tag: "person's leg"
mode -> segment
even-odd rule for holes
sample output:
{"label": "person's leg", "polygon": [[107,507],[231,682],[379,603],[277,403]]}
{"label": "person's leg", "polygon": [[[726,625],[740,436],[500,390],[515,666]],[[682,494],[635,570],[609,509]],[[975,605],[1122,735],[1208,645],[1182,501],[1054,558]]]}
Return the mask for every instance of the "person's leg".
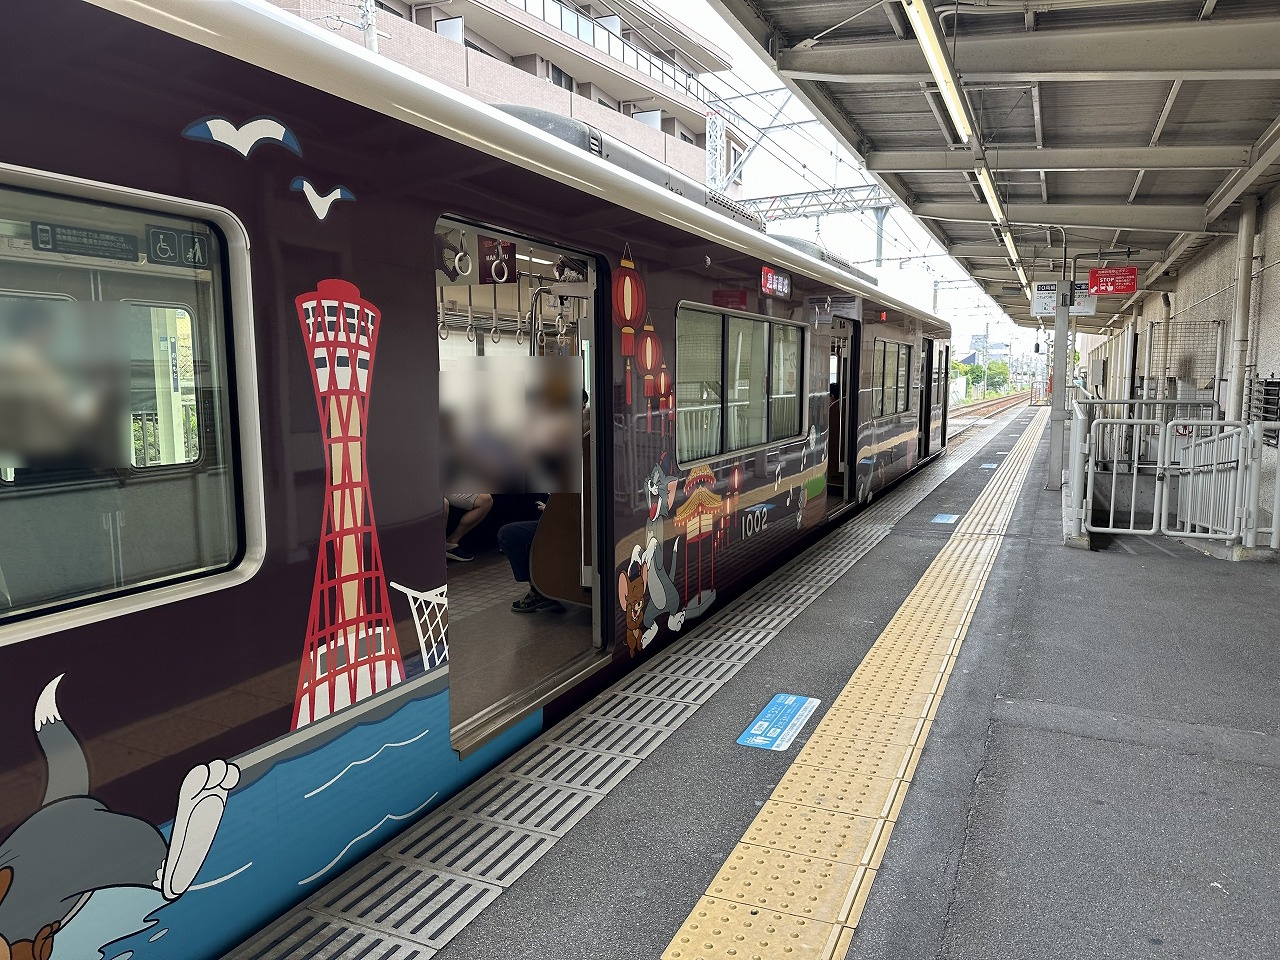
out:
{"label": "person's leg", "polygon": [[538,527],[538,521],[523,521],[504,525],[498,532],[499,546],[511,565],[514,579],[519,583],[529,583],[529,589],[524,597],[512,602],[512,611],[523,613],[544,609],[553,611],[563,609],[559,603],[539,593],[531,580],[530,562],[531,546]]}
{"label": "person's leg", "polygon": [[450,538],[450,542],[458,544],[484,519],[491,510],[493,505],[493,497],[488,494],[475,494],[473,500],[473,506],[460,519]]}
{"label": "person's leg", "polygon": [[538,521],[519,521],[503,525],[498,532],[498,541],[500,550],[508,560],[511,566],[513,577],[518,583],[526,583],[530,581],[530,556],[531,546],[538,527]]}

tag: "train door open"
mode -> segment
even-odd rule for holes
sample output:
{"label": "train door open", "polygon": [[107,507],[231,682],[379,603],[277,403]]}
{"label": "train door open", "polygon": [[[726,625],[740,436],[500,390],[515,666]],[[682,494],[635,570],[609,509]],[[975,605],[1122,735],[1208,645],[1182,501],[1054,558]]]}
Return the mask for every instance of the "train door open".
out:
{"label": "train door open", "polygon": [[832,320],[832,334],[829,365],[828,459],[827,494],[828,513],[836,512],[854,500],[854,462],[857,432],[858,358],[860,342],[859,321],[835,315]]}
{"label": "train door open", "polygon": [[935,374],[934,339],[923,337],[921,353],[922,367],[920,381],[920,401],[918,443],[918,459],[922,461],[931,454],[931,432],[933,407],[935,400]]}
{"label": "train door open", "polygon": [[602,655],[602,616],[595,584],[597,514],[592,392],[596,311],[596,266],[593,258],[554,245],[456,221],[442,220],[436,225],[438,334],[440,347],[441,473],[447,577],[451,723],[455,748],[471,749],[492,732],[539,705]]}

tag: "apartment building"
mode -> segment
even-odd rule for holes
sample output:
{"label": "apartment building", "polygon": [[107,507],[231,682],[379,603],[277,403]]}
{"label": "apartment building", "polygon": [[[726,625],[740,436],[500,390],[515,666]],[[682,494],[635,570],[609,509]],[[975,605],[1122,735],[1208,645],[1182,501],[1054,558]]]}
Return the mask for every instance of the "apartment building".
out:
{"label": "apartment building", "polygon": [[[707,182],[707,116],[712,98],[700,79],[706,74],[731,69],[731,61],[721,49],[644,0],[577,1],[564,0],[375,0],[378,53],[489,103],[535,107],[583,120],[698,182]],[[354,43],[366,43],[359,26],[366,0],[269,0],[274,4],[312,22],[323,23]],[[728,123],[723,149],[712,151],[724,168],[721,179],[735,167],[745,148],[744,137]],[[733,198],[741,195],[740,177],[720,189]]]}

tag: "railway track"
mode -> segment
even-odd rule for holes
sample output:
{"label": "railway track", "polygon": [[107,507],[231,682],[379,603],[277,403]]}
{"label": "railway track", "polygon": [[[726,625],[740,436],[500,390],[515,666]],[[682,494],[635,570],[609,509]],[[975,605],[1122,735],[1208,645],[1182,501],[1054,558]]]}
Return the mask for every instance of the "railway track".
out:
{"label": "railway track", "polygon": [[1030,400],[1032,391],[1028,390],[1014,394],[975,402],[952,408],[951,413],[954,416],[972,417],[980,419]]}

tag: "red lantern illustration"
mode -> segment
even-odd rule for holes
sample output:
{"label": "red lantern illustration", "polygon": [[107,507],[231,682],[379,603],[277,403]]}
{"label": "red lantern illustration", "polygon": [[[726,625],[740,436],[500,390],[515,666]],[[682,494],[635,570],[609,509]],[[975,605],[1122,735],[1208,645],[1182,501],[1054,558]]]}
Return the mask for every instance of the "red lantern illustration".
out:
{"label": "red lantern illustration", "polygon": [[673,413],[674,407],[674,397],[672,393],[671,379],[665,362],[662,362],[655,380],[657,394],[659,398],[660,426],[662,435],[666,436],[667,418],[669,413]]}
{"label": "red lantern illustration", "polygon": [[646,295],[643,281],[630,257],[629,246],[624,248],[619,268],[613,272],[612,285],[613,320],[622,332],[621,355],[626,358],[636,354],[635,329],[639,320],[646,313]]}
{"label": "red lantern illustration", "polygon": [[[658,396],[657,375],[662,362],[662,345],[650,321],[647,317],[645,324],[636,344],[636,352],[637,364],[644,381],[644,397],[651,398]],[[646,399],[647,417],[647,433],[652,431],[652,399]]]}

